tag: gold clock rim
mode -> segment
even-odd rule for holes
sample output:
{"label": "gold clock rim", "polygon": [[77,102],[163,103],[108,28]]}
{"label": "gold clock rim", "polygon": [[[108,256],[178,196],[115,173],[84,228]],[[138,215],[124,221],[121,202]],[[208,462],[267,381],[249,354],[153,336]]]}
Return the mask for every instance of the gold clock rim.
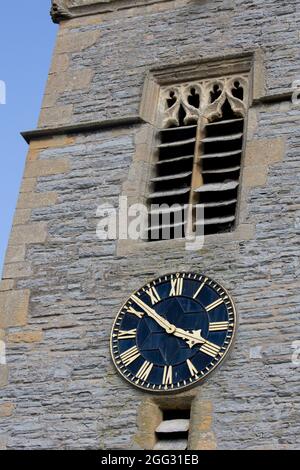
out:
{"label": "gold clock rim", "polygon": [[[166,273],[144,284],[138,289],[132,292],[132,293],[122,305],[115,318],[111,329],[110,340],[110,353],[114,366],[121,378],[134,387],[144,392],[158,395],[177,394],[181,393],[200,385],[204,383],[208,378],[217,368],[222,366],[233,348],[236,337],[237,330],[239,322],[239,316],[235,304],[232,297],[227,290],[222,284],[203,273],[188,272],[182,271],[175,271],[177,272]],[[130,379],[126,378],[117,365],[114,357],[112,341],[113,337],[113,333],[118,317],[132,295],[137,293],[144,287],[166,276],[176,275],[180,275],[184,274],[188,274],[205,277],[209,280],[215,282],[224,292],[228,297],[233,308],[234,320],[235,318],[233,332],[228,347],[221,358],[205,375],[194,382],[181,387],[178,389],[163,389],[159,390],[153,389],[148,389],[133,382]]]}

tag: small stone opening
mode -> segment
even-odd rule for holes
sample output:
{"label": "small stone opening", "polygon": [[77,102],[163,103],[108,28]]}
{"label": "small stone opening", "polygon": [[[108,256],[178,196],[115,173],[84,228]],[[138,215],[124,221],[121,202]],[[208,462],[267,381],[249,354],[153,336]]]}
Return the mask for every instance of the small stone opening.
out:
{"label": "small stone opening", "polygon": [[212,91],[210,93],[211,99],[211,103],[213,103],[221,96],[222,92],[222,90],[220,88],[219,84],[215,84],[213,87]]}
{"label": "small stone opening", "polygon": [[195,88],[191,88],[190,93],[189,97],[188,95],[188,100],[189,104],[197,109],[199,109],[200,105],[200,97],[198,93],[197,93]]}
{"label": "small stone opening", "polygon": [[163,419],[155,431],[157,441],[154,450],[187,450],[188,446],[188,442],[190,425],[190,408],[186,409],[162,409],[162,415]]}
{"label": "small stone opening", "polygon": [[167,100],[167,104],[170,109],[175,103],[176,103],[177,99],[175,95],[174,91],[170,91],[169,98]]}

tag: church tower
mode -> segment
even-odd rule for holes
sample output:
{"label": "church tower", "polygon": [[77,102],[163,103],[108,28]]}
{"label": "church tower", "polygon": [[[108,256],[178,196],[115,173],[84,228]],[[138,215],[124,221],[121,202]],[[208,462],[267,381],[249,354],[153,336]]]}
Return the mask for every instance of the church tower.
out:
{"label": "church tower", "polygon": [[22,132],[29,149],[0,287],[0,448],[7,449],[297,449],[299,430],[299,241],[300,219],[299,101],[297,93],[299,34],[299,0],[284,2],[254,0],[53,0],[51,14],[59,30],[37,130]]}

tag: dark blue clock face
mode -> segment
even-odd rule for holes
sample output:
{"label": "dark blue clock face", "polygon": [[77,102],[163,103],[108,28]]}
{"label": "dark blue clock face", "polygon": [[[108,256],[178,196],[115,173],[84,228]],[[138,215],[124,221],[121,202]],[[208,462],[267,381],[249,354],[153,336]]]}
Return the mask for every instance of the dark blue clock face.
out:
{"label": "dark blue clock face", "polygon": [[121,375],[137,387],[156,392],[178,391],[194,385],[208,375],[224,358],[232,343],[236,327],[236,313],[230,296],[219,284],[203,275],[191,273],[175,273],[156,279],[133,294],[123,306],[114,323],[111,338],[111,351],[114,362]]}

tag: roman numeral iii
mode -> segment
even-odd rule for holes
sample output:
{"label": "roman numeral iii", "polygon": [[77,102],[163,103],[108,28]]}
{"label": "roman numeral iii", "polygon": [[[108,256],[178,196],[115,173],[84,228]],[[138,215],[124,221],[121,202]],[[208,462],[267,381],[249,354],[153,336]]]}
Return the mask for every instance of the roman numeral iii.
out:
{"label": "roman numeral iii", "polygon": [[209,324],[209,330],[210,332],[219,331],[227,330],[229,326],[229,322],[227,321],[223,321],[225,322],[213,322]]}
{"label": "roman numeral iii", "polygon": [[206,341],[206,343],[200,347],[200,351],[214,358],[220,351],[221,348],[217,345],[208,341]]}

